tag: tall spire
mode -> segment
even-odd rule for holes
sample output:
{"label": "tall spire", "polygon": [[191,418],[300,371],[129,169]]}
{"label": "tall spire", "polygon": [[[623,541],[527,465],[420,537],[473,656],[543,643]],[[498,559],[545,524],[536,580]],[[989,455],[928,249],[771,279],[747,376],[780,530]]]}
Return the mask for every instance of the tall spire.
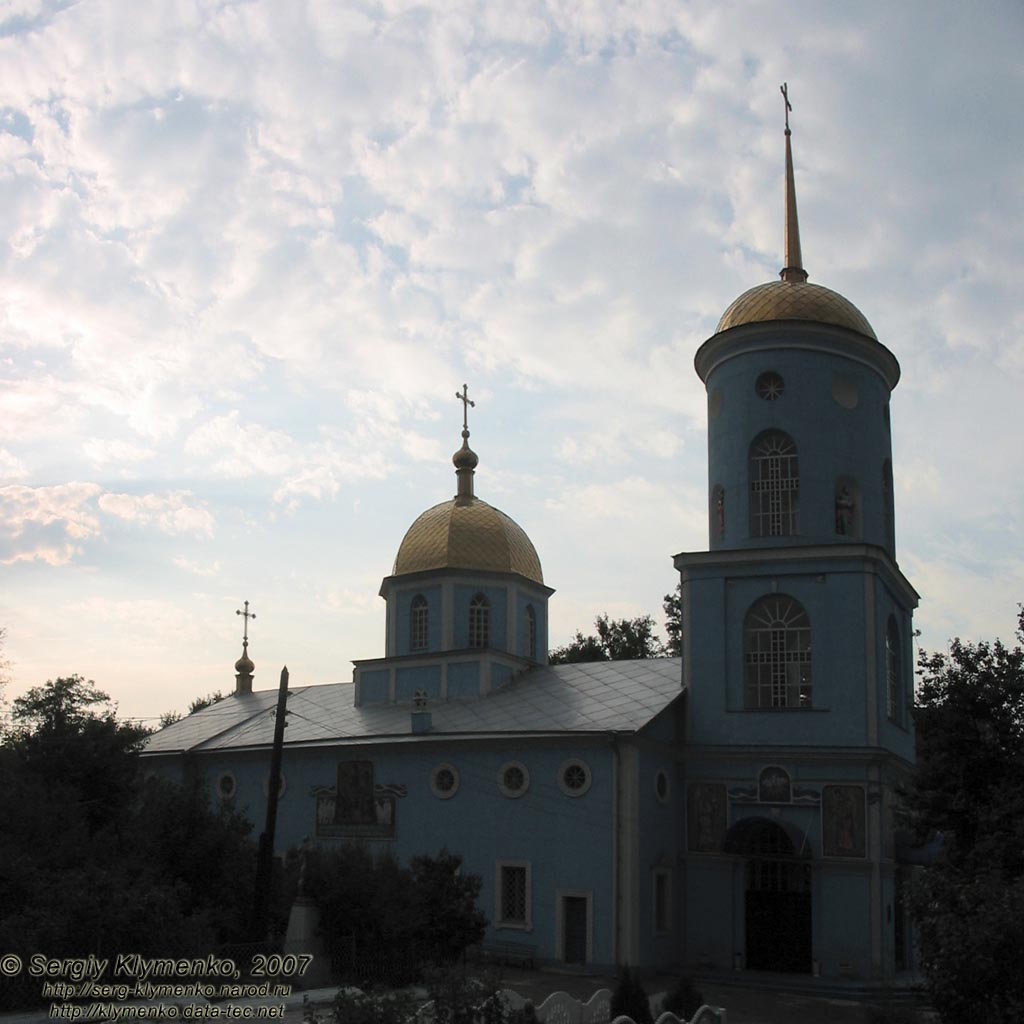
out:
{"label": "tall spire", "polygon": [[785,195],[785,265],[779,274],[782,280],[788,282],[806,283],[808,276],[803,267],[800,240],[791,145],[791,134],[788,118],[792,108],[788,98],[787,84],[785,82],[780,88],[785,104],[785,148],[786,170]]}
{"label": "tall spire", "polygon": [[465,383],[461,392],[456,392],[456,397],[464,404],[464,414],[462,435],[463,441],[462,447],[453,455],[453,462],[456,468],[457,482],[457,489],[456,500],[457,504],[469,504],[474,500],[473,480],[475,469],[478,463],[478,457],[470,448],[468,444],[470,433],[468,429],[468,407],[475,407],[475,403],[468,398],[468,389]]}

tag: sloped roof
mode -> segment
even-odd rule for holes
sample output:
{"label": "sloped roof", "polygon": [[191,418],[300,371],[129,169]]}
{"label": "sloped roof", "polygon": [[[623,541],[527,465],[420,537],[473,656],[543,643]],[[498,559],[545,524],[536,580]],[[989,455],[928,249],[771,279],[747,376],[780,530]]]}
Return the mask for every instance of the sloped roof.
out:
{"label": "sloped roof", "polygon": [[[443,736],[638,731],[681,694],[681,662],[677,657],[536,667],[497,691],[483,697],[431,702],[432,728],[428,734],[411,734],[410,704],[372,704],[354,707],[352,683],[290,688],[285,743],[289,747],[351,741],[368,742],[383,738],[413,742]],[[144,754],[252,749],[272,744],[277,690],[228,697],[157,732],[147,740]]]}

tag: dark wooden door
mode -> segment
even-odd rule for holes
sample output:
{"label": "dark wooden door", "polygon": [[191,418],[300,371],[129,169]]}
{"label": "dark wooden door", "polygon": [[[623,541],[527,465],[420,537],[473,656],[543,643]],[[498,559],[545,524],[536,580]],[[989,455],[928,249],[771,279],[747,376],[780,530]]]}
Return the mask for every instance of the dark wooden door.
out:
{"label": "dark wooden door", "polygon": [[563,898],[563,927],[564,961],[570,964],[585,964],[587,951],[587,897],[567,896]]}

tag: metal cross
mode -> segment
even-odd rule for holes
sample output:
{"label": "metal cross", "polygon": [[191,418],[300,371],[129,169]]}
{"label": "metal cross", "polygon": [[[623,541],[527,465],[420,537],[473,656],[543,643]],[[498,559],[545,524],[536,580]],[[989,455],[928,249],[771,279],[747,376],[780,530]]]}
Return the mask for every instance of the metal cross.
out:
{"label": "metal cross", "polygon": [[787,83],[783,83],[780,90],[784,98],[785,106],[785,130],[788,135],[790,131],[788,115],[792,110],[792,106],[788,98],[788,92]]}
{"label": "metal cross", "polygon": [[244,611],[240,610],[236,610],[236,615],[240,615],[244,617],[244,628],[243,641],[247,646],[247,639],[248,619],[256,617],[255,613],[249,611],[249,603],[247,599],[244,603]]}
{"label": "metal cross", "polygon": [[463,429],[468,431],[468,407],[475,407],[475,402],[468,399],[468,388],[464,382],[462,392],[456,392],[456,397],[463,402],[464,408],[464,418]]}

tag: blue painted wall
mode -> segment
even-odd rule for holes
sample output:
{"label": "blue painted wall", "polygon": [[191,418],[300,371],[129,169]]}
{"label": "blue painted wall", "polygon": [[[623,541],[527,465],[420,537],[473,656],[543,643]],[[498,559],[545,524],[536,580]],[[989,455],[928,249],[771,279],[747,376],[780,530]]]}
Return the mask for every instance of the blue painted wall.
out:
{"label": "blue painted wall", "polygon": [[490,647],[500,650],[508,650],[507,623],[507,590],[504,586],[488,585],[470,586],[458,585],[454,589],[454,647],[457,649],[469,647],[469,607],[472,600],[478,593],[483,593],[490,602]]}
{"label": "blue painted wall", "polygon": [[389,673],[387,669],[361,671],[360,676],[360,703],[386,703],[389,699]]}
{"label": "blue painted wall", "polygon": [[[725,489],[725,537],[719,540],[711,509],[710,540],[711,549],[797,545],[812,542],[848,542],[860,539],[891,549],[885,514],[888,500],[883,493],[883,465],[891,456],[891,440],[886,415],[890,392],[883,378],[868,366],[829,352],[786,348],[787,335],[779,329],[776,349],[765,350],[771,341],[760,342],[757,350],[731,359],[715,368],[706,381],[712,409],[719,408],[718,415],[709,415],[709,495],[717,483]],[[782,430],[794,440],[799,454],[799,533],[788,537],[752,537],[750,531],[749,451],[752,441],[766,430]],[[840,537],[835,530],[835,484],[841,476],[856,480],[860,490],[862,537]],[[776,401],[765,401],[755,394],[755,382],[763,371],[774,371],[782,375],[786,389]],[[839,379],[841,389],[857,391],[857,405],[847,409],[832,395]]]}
{"label": "blue painted wall", "polygon": [[428,644],[427,651],[439,651],[442,647],[442,604],[441,587],[438,585],[399,589],[394,592],[394,601],[397,628],[396,641],[396,654],[423,653],[422,649],[414,652],[410,647],[411,604],[415,597],[420,594],[427,600],[428,616]]}

